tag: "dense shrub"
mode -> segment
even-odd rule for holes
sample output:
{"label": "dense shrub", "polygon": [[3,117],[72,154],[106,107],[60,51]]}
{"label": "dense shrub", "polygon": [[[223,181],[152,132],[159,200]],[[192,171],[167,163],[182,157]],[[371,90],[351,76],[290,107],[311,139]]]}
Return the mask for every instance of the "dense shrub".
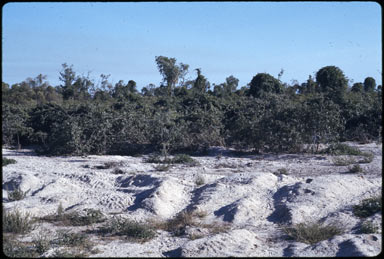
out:
{"label": "dense shrub", "polygon": [[365,218],[373,215],[378,212],[382,211],[382,198],[381,196],[382,195],[378,196],[362,200],[361,204],[355,205],[353,207],[353,211],[354,215],[359,216],[357,217]]}
{"label": "dense shrub", "polygon": [[[99,89],[88,78],[76,75],[71,66],[63,64],[63,71],[59,74],[63,84],[57,87],[49,86],[47,82],[34,88],[31,81],[45,78],[41,75],[35,79],[10,86],[3,82],[2,93],[2,120],[3,144],[19,146],[24,145],[38,145],[37,151],[48,155],[85,154],[100,154],[133,155],[158,151],[165,153],[185,153],[192,152],[203,153],[213,146],[233,147],[239,150],[250,149],[260,152],[298,152],[303,144],[330,143],[351,140],[363,142],[381,139],[382,132],[382,99],[381,88],[375,88],[371,77],[363,84],[358,82],[352,90],[348,87],[343,71],[335,66],[322,67],[316,74],[316,82],[310,77],[305,84],[291,86],[265,73],[257,73],[248,85],[236,90],[239,81],[232,76],[228,77],[225,83],[214,86],[213,91],[209,89],[210,84],[199,69],[196,80],[184,81],[178,86],[172,76],[179,66],[174,65],[168,72],[160,71],[167,85],[144,87],[141,94],[136,91],[136,83],[131,79],[126,85],[122,80],[113,87],[106,76],[102,75],[102,83]],[[183,73],[187,71],[188,65],[183,66]],[[366,91],[357,87],[366,85]],[[173,80],[166,80],[170,76]]]}
{"label": "dense shrub", "polygon": [[335,236],[343,233],[345,231],[341,227],[334,224],[324,225],[326,224],[316,223],[301,223],[291,226],[284,227],[283,230],[288,236],[298,242],[301,242],[309,244],[314,244],[320,241],[329,239]]}
{"label": "dense shrub", "polygon": [[2,166],[6,166],[10,164],[14,164],[18,162],[17,161],[13,159],[5,158],[7,157],[2,157]]}

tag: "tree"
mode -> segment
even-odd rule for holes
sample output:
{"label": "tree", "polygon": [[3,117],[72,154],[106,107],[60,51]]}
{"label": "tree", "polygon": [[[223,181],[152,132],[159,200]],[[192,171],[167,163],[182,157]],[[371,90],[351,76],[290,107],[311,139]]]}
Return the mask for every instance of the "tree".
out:
{"label": "tree", "polygon": [[167,91],[169,96],[171,95],[174,88],[178,82],[180,77],[184,78],[188,70],[188,65],[181,63],[178,65],[176,65],[176,59],[174,58],[170,58],[162,56],[158,56],[155,58],[159,71],[163,77],[163,82],[166,82],[167,86]]}
{"label": "tree", "polygon": [[69,98],[74,96],[74,91],[73,86],[72,86],[74,82],[76,77],[76,73],[74,72],[72,68],[74,66],[69,66],[65,63],[63,64],[62,65],[62,70],[60,73],[59,80],[63,82],[62,86],[61,84],[60,86],[60,90],[63,96],[64,100],[68,100]]}
{"label": "tree", "polygon": [[375,79],[371,77],[367,77],[366,79],[365,77],[364,84],[364,91],[367,92],[372,92],[374,91],[376,87],[376,83]]}
{"label": "tree", "polygon": [[331,99],[337,103],[341,103],[344,98],[344,95],[348,86],[348,81],[341,69],[335,66],[327,66],[320,69],[316,74],[316,80],[321,92],[325,93],[327,97]]}
{"label": "tree", "polygon": [[363,83],[359,82],[358,83],[354,83],[351,89],[352,92],[360,93],[364,91],[364,87]]}
{"label": "tree", "polygon": [[206,78],[201,74],[201,70],[202,69],[198,68],[194,70],[198,71],[197,72],[197,77],[194,82],[193,87],[196,91],[200,93],[204,93],[209,89],[210,85]]}
{"label": "tree", "polygon": [[250,82],[250,86],[249,95],[259,98],[265,95],[265,93],[282,93],[283,89],[282,85],[280,81],[269,74],[265,73],[258,73],[257,75],[253,77],[252,81]]}

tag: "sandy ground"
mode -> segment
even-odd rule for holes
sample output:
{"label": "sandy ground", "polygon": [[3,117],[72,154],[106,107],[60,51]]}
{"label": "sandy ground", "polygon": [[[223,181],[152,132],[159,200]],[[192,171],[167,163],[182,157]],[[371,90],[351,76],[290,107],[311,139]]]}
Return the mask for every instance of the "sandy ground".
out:
{"label": "sandy ground", "polygon": [[[156,237],[146,242],[136,242],[120,237],[107,239],[91,232],[88,237],[96,243],[97,253],[88,255],[92,257],[221,257],[234,256],[238,257],[327,256],[373,256],[380,253],[382,247],[381,228],[381,212],[366,219],[380,226],[377,234],[359,234],[358,227],[364,220],[352,214],[352,207],[364,199],[382,194],[382,145],[375,143],[361,145],[350,143],[363,151],[369,151],[375,154],[374,160],[367,164],[360,164],[365,173],[348,173],[348,166],[335,166],[331,156],[323,155],[300,154],[235,156],[220,148],[213,149],[211,156],[193,157],[201,165],[193,166],[178,164],[164,172],[156,170],[156,164],[144,163],[145,157],[115,156],[71,156],[53,157],[37,156],[30,150],[17,150],[3,149],[3,157],[15,159],[17,163],[3,167],[2,179],[3,185],[3,208],[8,209],[18,209],[38,217],[55,214],[60,203],[67,213],[73,211],[84,211],[91,208],[99,210],[107,217],[119,216],[142,222],[171,219],[181,211],[199,211],[204,215],[197,220],[203,224],[226,226],[225,230],[213,232],[201,226],[188,227],[184,235],[176,236],[164,230],[157,230]],[[281,225],[302,223],[310,221],[319,221],[339,224],[345,228],[345,233],[312,245],[287,239],[281,230]],[[61,228],[77,231],[85,231],[96,226],[78,227],[65,227],[45,222],[31,233],[22,237],[26,240],[37,233],[52,233]],[[23,200],[9,202],[7,194],[16,188],[29,192]],[[118,167],[123,171],[118,174],[112,173],[115,168],[97,169],[107,162],[121,162]],[[44,256],[52,255],[57,248],[52,247]],[[287,174],[279,174],[278,169],[286,169]]]}

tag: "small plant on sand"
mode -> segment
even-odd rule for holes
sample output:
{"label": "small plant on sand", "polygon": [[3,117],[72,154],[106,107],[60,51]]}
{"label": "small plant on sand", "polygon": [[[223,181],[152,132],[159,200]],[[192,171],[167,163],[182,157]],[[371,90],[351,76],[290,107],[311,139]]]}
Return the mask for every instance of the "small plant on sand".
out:
{"label": "small plant on sand", "polygon": [[51,247],[51,241],[53,241],[49,238],[48,237],[47,233],[40,233],[36,235],[35,236],[32,241],[32,242],[37,253],[42,254],[49,250]]}
{"label": "small plant on sand", "polygon": [[154,168],[155,170],[160,171],[162,172],[167,171],[172,167],[170,164],[158,164],[160,165],[156,165]]}
{"label": "small plant on sand", "polygon": [[359,205],[354,205],[352,209],[354,214],[355,215],[361,218],[365,218],[373,215],[378,212],[382,211],[382,199],[381,195],[379,196],[373,197],[366,199],[362,200]]}
{"label": "small plant on sand", "polygon": [[205,184],[205,180],[203,176],[199,175],[198,175],[195,180],[195,184],[198,186],[204,185]]}
{"label": "small plant on sand", "polygon": [[106,220],[102,212],[98,210],[92,209],[86,209],[85,212],[81,213],[77,212],[65,213],[60,202],[57,210],[57,214],[53,215],[48,215],[41,218],[39,219],[44,220],[50,222],[59,222],[64,225],[71,226],[84,226],[103,222]]}
{"label": "small plant on sand", "polygon": [[121,161],[117,162],[118,161],[111,161],[109,162],[105,162],[104,165],[96,166],[94,167],[97,169],[108,169],[116,167],[122,166],[125,164]]}
{"label": "small plant on sand", "polygon": [[16,160],[7,158],[6,157],[2,157],[2,165],[3,167],[9,165],[9,164],[13,164],[17,162]]}
{"label": "small plant on sand", "polygon": [[365,234],[369,234],[378,233],[379,227],[377,225],[370,221],[364,221],[360,226],[360,233]]}
{"label": "small plant on sand", "polygon": [[35,258],[39,257],[39,253],[32,247],[24,242],[21,242],[12,237],[8,235],[3,235],[3,251],[6,256],[12,258]]}
{"label": "small plant on sand", "polygon": [[10,192],[8,192],[8,200],[11,201],[16,201],[21,200],[25,198],[27,193],[28,193],[28,191],[24,192],[19,188],[21,187],[19,187],[14,190]]}
{"label": "small plant on sand", "polygon": [[167,156],[163,156],[163,159],[160,155],[156,154],[155,154],[148,156],[149,157],[144,160],[147,163],[166,164],[186,164],[192,166],[194,166],[199,165],[198,161],[197,161],[190,156],[186,154],[178,154],[173,157],[174,158],[170,158]]}
{"label": "small plant on sand", "polygon": [[[162,229],[166,231],[170,232],[175,236],[181,236],[186,234],[187,227],[198,227],[207,229],[211,234],[215,234],[227,231],[229,227],[228,225],[215,222],[207,224],[202,223],[197,220],[206,217],[207,211],[197,210],[195,211],[183,211],[179,213],[173,218],[164,222],[153,222],[152,225],[156,228]],[[194,233],[191,237],[191,239],[197,238]]]}
{"label": "small plant on sand", "polygon": [[28,233],[34,229],[34,225],[35,221],[32,218],[31,214],[29,213],[22,213],[18,210],[16,209],[12,211],[4,211],[4,208],[3,211],[3,232],[9,233],[22,234]]}
{"label": "small plant on sand", "polygon": [[360,163],[370,163],[372,162],[374,158],[374,154],[370,152],[365,152],[362,154],[364,158],[358,161]]}
{"label": "small plant on sand", "polygon": [[119,168],[115,168],[110,172],[113,174],[124,174],[127,173],[123,170]]}
{"label": "small plant on sand", "polygon": [[272,173],[278,176],[283,175],[288,175],[288,170],[285,168],[282,168],[278,169],[276,172]]}
{"label": "small plant on sand", "polygon": [[352,147],[346,144],[340,143],[336,143],[332,144],[326,149],[321,153],[324,153],[332,155],[351,155],[356,156],[363,155],[363,152],[359,149],[355,147]]}
{"label": "small plant on sand", "polygon": [[352,173],[363,173],[364,171],[359,164],[357,164],[353,165],[353,166],[349,168],[349,172]]}
{"label": "small plant on sand", "polygon": [[357,162],[357,160],[353,158],[347,157],[333,157],[332,159],[332,163],[336,166],[345,166],[353,164]]}
{"label": "small plant on sand", "polygon": [[320,241],[329,239],[336,235],[341,235],[344,231],[344,229],[335,224],[325,225],[321,223],[300,223],[295,225],[283,227],[283,232],[288,235],[288,237],[295,240],[295,241],[310,244],[314,244]]}
{"label": "small plant on sand", "polygon": [[186,154],[177,154],[171,159],[171,163],[174,164],[187,164],[193,166],[200,164],[198,162],[190,156]]}
{"label": "small plant on sand", "polygon": [[155,232],[149,224],[145,224],[130,220],[119,217],[114,217],[105,224],[99,228],[98,232],[104,235],[121,236],[125,236],[130,239],[137,241],[147,241],[155,237]]}

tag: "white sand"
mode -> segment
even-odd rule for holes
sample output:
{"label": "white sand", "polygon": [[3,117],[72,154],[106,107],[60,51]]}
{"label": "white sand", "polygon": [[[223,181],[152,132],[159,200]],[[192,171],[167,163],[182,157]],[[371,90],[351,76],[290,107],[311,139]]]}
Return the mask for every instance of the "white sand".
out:
{"label": "white sand", "polygon": [[[351,207],[364,199],[381,194],[382,182],[382,145],[372,144],[362,145],[353,144],[362,150],[374,152],[375,156],[373,163],[361,164],[365,174],[347,174],[348,166],[337,166],[333,165],[331,156],[290,154],[282,155],[254,155],[241,158],[223,155],[220,159],[215,156],[193,157],[201,163],[197,166],[174,165],[167,173],[154,170],[155,164],[143,163],[143,157],[118,156],[56,157],[35,156],[30,150],[18,150],[2,149],[4,157],[15,159],[17,163],[3,167],[3,205],[5,209],[17,208],[31,213],[36,216],[55,214],[60,202],[66,211],[81,211],[91,208],[99,210],[109,217],[116,214],[132,219],[143,222],[153,219],[163,220],[170,219],[183,210],[196,210],[205,212],[206,216],[201,219],[202,224],[225,223],[230,227],[226,232],[211,233],[197,227],[188,228],[190,233],[202,233],[201,237],[193,240],[187,235],[176,237],[165,231],[158,229],[156,238],[143,243],[132,242],[122,238],[104,239],[94,234],[90,234],[92,240],[96,242],[99,253],[89,256],[102,257],[164,257],[168,256],[207,257],[238,256],[242,257],[275,256],[374,256],[381,252],[381,212],[367,219],[379,225],[379,234],[358,234],[356,229],[363,220],[353,215]],[[292,224],[321,220],[327,223],[335,222],[345,227],[346,233],[313,245],[301,243],[285,239],[280,228],[281,224]],[[123,170],[125,174],[112,174],[113,169],[96,169],[94,167],[111,161],[124,162],[119,168]],[[29,191],[23,200],[9,202],[7,192],[19,187],[23,191]],[[33,233],[48,230],[54,232],[57,226],[44,222]],[[278,175],[274,173],[281,168],[286,168],[289,175]],[[195,184],[198,178],[202,178],[205,184],[199,185]],[[71,227],[74,231],[87,228]],[[46,255],[54,253],[52,248]]]}

